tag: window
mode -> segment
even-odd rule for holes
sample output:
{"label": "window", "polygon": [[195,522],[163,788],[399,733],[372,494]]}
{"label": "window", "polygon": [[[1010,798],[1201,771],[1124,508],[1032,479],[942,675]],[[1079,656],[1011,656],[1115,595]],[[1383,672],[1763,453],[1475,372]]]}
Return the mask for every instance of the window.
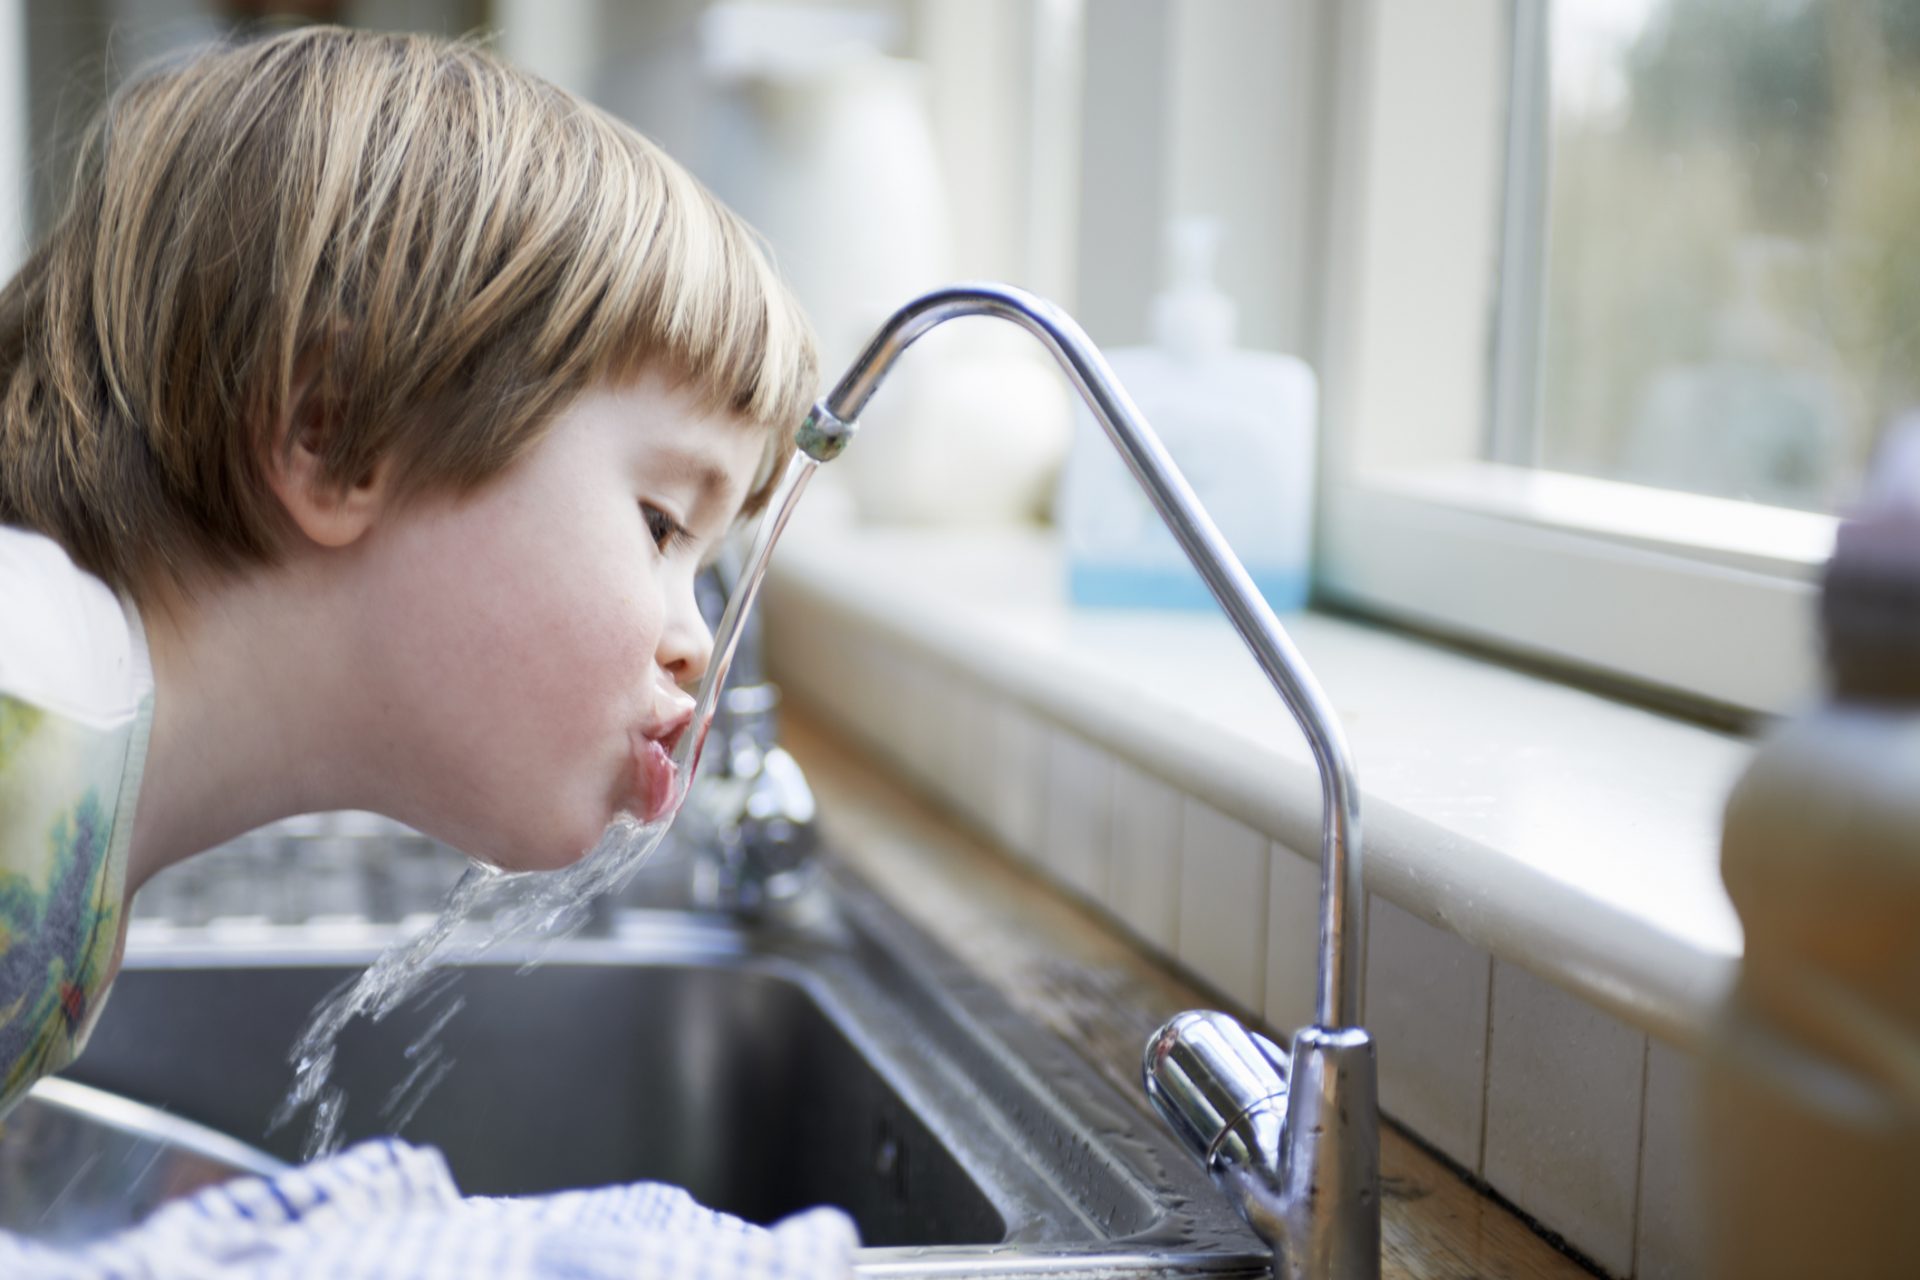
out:
{"label": "window", "polygon": [[1910,0],[1555,0],[1545,50],[1523,51],[1551,68],[1539,417],[1515,460],[1560,470],[1780,506],[1832,513],[1856,490],[1877,436],[1891,417],[1913,402],[1920,344],[1920,177],[1911,154],[1920,126],[1920,7]]}
{"label": "window", "polygon": [[1811,603],[1836,523],[1884,425],[1920,395],[1920,171],[1907,158],[1920,116],[1920,0],[1465,0],[1444,6],[1377,0],[1340,11],[1325,369],[1335,443],[1327,483],[1323,576],[1332,594],[1362,607],[1742,710],[1785,711],[1818,687]]}

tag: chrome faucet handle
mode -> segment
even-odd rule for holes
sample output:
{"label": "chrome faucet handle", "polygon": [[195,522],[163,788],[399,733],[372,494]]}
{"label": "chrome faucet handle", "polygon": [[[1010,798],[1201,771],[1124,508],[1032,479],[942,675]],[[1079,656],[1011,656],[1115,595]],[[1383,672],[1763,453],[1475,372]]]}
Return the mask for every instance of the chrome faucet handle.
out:
{"label": "chrome faucet handle", "polygon": [[1146,1092],[1156,1110],[1262,1239],[1274,1249],[1274,1275],[1291,1280],[1376,1280],[1381,1274],[1377,1110],[1342,1105],[1350,1097],[1373,1098],[1376,1070],[1373,1043],[1364,1029],[1306,1027],[1295,1036],[1291,1055],[1220,1011],[1187,1011],[1169,1020],[1148,1042],[1142,1063]]}
{"label": "chrome faucet handle", "polygon": [[1213,1171],[1215,1156],[1243,1141],[1235,1133],[1261,1113],[1285,1114],[1288,1056],[1268,1039],[1245,1029],[1225,1012],[1195,1010],[1175,1015],[1149,1041],[1143,1059],[1143,1077],[1149,1099],[1175,1134]]}

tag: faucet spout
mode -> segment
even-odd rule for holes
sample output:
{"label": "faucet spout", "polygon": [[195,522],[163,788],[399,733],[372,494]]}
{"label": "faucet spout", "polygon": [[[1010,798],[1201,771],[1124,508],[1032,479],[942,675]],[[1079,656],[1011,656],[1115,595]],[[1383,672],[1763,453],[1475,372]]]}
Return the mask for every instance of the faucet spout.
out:
{"label": "faucet spout", "polygon": [[1285,703],[1307,739],[1318,770],[1322,795],[1321,882],[1315,1022],[1329,1028],[1359,1025],[1361,1017],[1361,975],[1365,954],[1366,906],[1357,790],[1348,746],[1329,701],[1240,562],[1098,350],[1075,321],[1053,305],[1023,290],[996,283],[961,283],[928,292],[896,311],[800,428],[798,447],[820,462],[836,457],[853,437],[860,413],[895,362],[919,337],[946,321],[967,316],[992,316],[1014,322],[1032,333],[1055,357]]}

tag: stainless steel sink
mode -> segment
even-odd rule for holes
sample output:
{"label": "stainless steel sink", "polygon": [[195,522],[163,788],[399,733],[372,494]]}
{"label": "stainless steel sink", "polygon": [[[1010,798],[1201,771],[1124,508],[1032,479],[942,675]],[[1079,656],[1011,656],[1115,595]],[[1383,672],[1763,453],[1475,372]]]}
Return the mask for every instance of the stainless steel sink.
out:
{"label": "stainless steel sink", "polygon": [[[685,1186],[705,1204],[763,1222],[821,1202],[846,1208],[862,1231],[861,1270],[886,1275],[1266,1274],[1271,1256],[1168,1137],[1061,1042],[1026,1021],[851,876],[836,868],[813,901],[808,922],[747,928],[728,920],[680,913],[621,912],[605,936],[559,943],[538,968],[520,973],[521,953],[461,967],[455,980],[467,1003],[441,1037],[456,1066],[401,1131],[404,1138],[443,1149],[464,1191],[506,1195],[651,1178]],[[374,945],[316,927],[260,929],[245,946],[212,943],[192,929],[132,952],[88,1050],[66,1075],[293,1159],[301,1134],[264,1130],[290,1079],[284,1055],[314,1003],[372,958]],[[405,1009],[380,1026],[355,1025],[343,1038],[335,1078],[348,1089],[347,1138],[383,1132],[378,1108],[404,1073],[403,1050],[431,1015]]]}

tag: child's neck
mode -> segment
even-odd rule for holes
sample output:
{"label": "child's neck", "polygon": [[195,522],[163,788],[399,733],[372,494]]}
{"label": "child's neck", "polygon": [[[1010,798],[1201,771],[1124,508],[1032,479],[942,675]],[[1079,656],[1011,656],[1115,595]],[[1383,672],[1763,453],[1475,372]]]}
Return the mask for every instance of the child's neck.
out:
{"label": "child's neck", "polygon": [[300,813],[377,804],[365,783],[371,761],[352,718],[351,646],[345,643],[338,620],[351,616],[313,567],[296,562],[214,585],[196,593],[192,601],[144,611],[155,684],[153,721],[130,845],[127,890],[129,897],[159,870],[273,820]]}

